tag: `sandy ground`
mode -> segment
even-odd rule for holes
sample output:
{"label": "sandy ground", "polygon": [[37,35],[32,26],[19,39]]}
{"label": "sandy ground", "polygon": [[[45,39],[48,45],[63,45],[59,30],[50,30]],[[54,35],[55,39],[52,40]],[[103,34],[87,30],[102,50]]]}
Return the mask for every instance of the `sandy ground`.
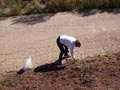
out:
{"label": "sandy ground", "polygon": [[101,54],[111,53],[120,51],[120,11],[118,8],[117,10],[105,11],[98,11],[96,12],[95,10],[82,12],[81,14],[65,12],[64,13],[48,14],[37,15],[27,16],[12,17],[0,19],[0,70],[1,68],[0,76],[6,73],[13,71],[18,71],[24,64],[27,58],[30,56],[32,57],[33,68],[42,64],[49,63],[54,61],[58,59],[59,50],[57,47],[56,42],[56,38],[60,35],[64,34],[73,36],[81,40],[82,46],[80,49],[75,48],[75,55],[77,59],[81,59],[88,56],[92,56],[96,55]]}

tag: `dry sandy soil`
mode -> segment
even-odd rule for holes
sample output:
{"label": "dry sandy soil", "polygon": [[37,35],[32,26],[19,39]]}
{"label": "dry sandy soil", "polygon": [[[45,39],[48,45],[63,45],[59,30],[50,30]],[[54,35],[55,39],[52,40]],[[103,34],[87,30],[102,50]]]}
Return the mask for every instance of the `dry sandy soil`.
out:
{"label": "dry sandy soil", "polygon": [[64,34],[73,36],[81,40],[82,46],[80,49],[75,49],[75,54],[76,58],[80,60],[88,56],[101,55],[103,54],[116,52],[120,51],[120,9],[109,9],[107,10],[90,10],[79,13],[73,13],[67,12],[51,14],[46,14],[27,16],[23,16],[4,18],[0,18],[0,68],[1,72],[0,73],[0,78],[3,74],[8,73],[14,71],[18,71],[25,63],[26,59],[30,56],[32,57],[32,61],[33,67],[34,68],[40,65],[53,62],[58,59],[59,50],[57,47],[56,42],[56,38],[60,35]]}
{"label": "dry sandy soil", "polygon": [[[17,74],[17,72],[12,72],[5,76],[4,77],[2,81],[0,83],[0,90],[120,90],[120,52],[114,54],[101,56],[91,57],[85,59],[75,63],[76,64],[70,64],[67,66],[61,66],[53,69],[53,68],[51,69],[47,67],[46,66],[46,65],[41,66],[37,67],[34,69],[27,71],[24,73],[20,75]],[[43,66],[44,66],[44,70],[43,71]],[[51,67],[53,67],[52,65]],[[46,71],[45,69],[46,67]]]}

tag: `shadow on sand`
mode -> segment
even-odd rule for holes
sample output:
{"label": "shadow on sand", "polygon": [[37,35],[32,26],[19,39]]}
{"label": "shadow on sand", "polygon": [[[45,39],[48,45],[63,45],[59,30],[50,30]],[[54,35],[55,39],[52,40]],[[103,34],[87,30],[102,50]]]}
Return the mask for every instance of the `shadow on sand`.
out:
{"label": "shadow on sand", "polygon": [[[50,71],[61,70],[65,68],[67,66],[64,64],[58,65],[57,62],[59,60],[57,60],[54,62],[49,64],[45,64],[37,67],[34,69],[34,72],[46,72]],[[62,61],[65,60],[66,60],[72,56],[66,56],[68,57],[64,57],[63,56]]]}
{"label": "shadow on sand", "polygon": [[118,8],[113,9],[109,8],[110,9],[92,9],[84,10],[78,13],[78,14],[83,16],[84,17],[94,15],[100,13],[106,13],[113,14],[117,15],[115,14],[120,14],[120,9]]}
{"label": "shadow on sand", "polygon": [[41,14],[35,15],[23,16],[16,18],[14,17],[12,25],[13,24],[17,24],[17,23],[29,25],[34,25],[35,24],[44,22],[50,19],[51,17],[55,15],[55,13],[52,13],[48,14]]}
{"label": "shadow on sand", "polygon": [[[57,61],[51,63],[42,65],[35,68],[34,71],[35,72],[47,72],[52,71],[65,69],[63,68],[67,67],[63,64],[59,65],[57,63],[58,60],[55,60]],[[21,69],[16,73],[20,75],[21,75],[28,70],[23,70],[23,68]],[[66,57],[63,57],[62,60],[69,58],[70,56]]]}
{"label": "shadow on sand", "polygon": [[34,71],[35,72],[47,72],[57,70],[61,70],[65,68],[65,66],[63,65],[57,65],[56,62],[52,62],[54,63],[46,64],[42,65],[35,68]]}
{"label": "shadow on sand", "polygon": [[[56,64],[56,60],[55,62],[49,64],[45,64],[37,67],[34,69],[34,72],[46,72],[58,70],[61,70],[65,68],[65,65],[60,65]],[[21,69],[16,73],[20,75],[24,74],[24,72],[27,72],[25,70]]]}

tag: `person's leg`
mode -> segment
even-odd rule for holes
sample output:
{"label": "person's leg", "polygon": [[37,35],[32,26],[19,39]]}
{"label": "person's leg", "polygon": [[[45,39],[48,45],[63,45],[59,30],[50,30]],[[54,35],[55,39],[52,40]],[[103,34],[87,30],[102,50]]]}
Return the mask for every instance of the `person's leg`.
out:
{"label": "person's leg", "polygon": [[58,46],[60,50],[59,59],[58,60],[62,61],[62,57],[64,53],[64,48],[62,44],[59,44]]}
{"label": "person's leg", "polygon": [[62,57],[65,51],[64,49],[64,45],[60,43],[60,37],[58,37],[57,42],[58,48],[59,46],[60,52],[58,62],[60,62],[62,65]]}
{"label": "person's leg", "polygon": [[64,57],[65,56],[70,56],[68,54],[69,50],[68,52],[68,47],[64,45],[65,49]]}

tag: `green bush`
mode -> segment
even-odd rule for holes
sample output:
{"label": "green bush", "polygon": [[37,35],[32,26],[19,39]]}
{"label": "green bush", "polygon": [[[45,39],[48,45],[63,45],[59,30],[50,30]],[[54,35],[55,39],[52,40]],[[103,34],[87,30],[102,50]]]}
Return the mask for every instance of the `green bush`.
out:
{"label": "green bush", "polygon": [[89,9],[93,9],[108,8],[120,8],[120,0],[47,0],[47,9],[53,11],[59,11],[74,10],[78,10]]}
{"label": "green bush", "polygon": [[25,4],[24,9],[23,7],[24,14],[32,14],[43,13],[44,11],[44,7],[45,9],[44,5],[39,2],[39,0],[31,0],[30,2]]}
{"label": "green bush", "polygon": [[0,11],[0,16],[3,16],[3,13],[1,8]]}
{"label": "green bush", "polygon": [[109,0],[110,6],[112,8],[120,8],[120,0]]}
{"label": "green bush", "polygon": [[11,8],[13,16],[14,15],[21,15],[22,5],[22,0],[14,0],[10,1],[12,2]]}
{"label": "green bush", "polygon": [[0,7],[1,9],[4,5],[4,0],[0,0]]}
{"label": "green bush", "polygon": [[[70,11],[74,10],[79,11],[86,9],[97,9],[112,8],[120,8],[120,0],[0,0],[0,16],[6,15],[4,16],[13,15],[18,15],[29,14],[44,13],[64,11]],[[10,11],[8,15],[7,14],[6,12],[4,15],[4,12],[5,8],[9,8]]]}

